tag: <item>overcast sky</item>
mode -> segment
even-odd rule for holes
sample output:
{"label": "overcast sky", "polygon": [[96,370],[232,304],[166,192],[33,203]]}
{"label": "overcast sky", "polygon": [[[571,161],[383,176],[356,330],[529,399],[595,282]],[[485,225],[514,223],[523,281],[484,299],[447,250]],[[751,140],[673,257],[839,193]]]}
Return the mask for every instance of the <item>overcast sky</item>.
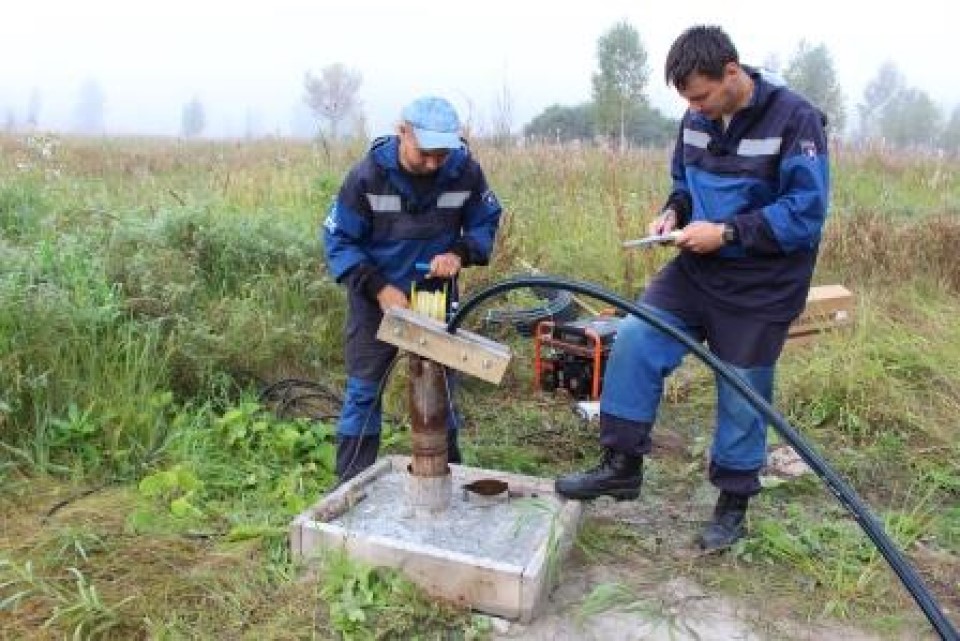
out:
{"label": "overcast sky", "polygon": [[40,126],[67,130],[72,126],[80,86],[94,79],[106,94],[105,120],[108,133],[178,133],[183,104],[196,94],[205,105],[210,135],[241,134],[249,130],[288,133],[302,99],[304,73],[338,62],[362,73],[361,96],[371,135],[392,129],[402,104],[421,93],[446,94],[477,125],[484,127],[497,110],[498,95],[510,96],[515,130],[552,104],[574,105],[588,100],[598,38],[622,19],[636,28],[648,53],[651,75],[648,92],[655,106],[676,117],[684,106],[662,80],[663,60],[671,42],[684,28],[697,23],[720,24],[732,35],[744,62],[762,63],[774,56],[785,65],[802,39],[827,46],[848,100],[849,121],[865,87],[885,60],[895,62],[910,86],[925,90],[947,115],[960,100],[960,86],[954,52],[960,3],[949,0],[912,0],[887,10],[843,0],[786,2],[755,0],[653,2],[649,0],[598,0],[576,3],[493,0],[462,2],[367,0],[232,0],[4,0],[0,36],[0,118],[10,113],[22,121],[33,90],[41,96]]}

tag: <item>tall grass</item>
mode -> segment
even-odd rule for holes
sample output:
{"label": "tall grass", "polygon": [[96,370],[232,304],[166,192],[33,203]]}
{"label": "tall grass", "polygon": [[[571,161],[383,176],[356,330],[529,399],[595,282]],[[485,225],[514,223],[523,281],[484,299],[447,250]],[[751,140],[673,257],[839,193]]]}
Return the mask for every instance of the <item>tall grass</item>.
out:
{"label": "tall grass", "polygon": [[[0,201],[0,250],[2,254],[0,322],[3,349],[0,365],[4,418],[0,425],[4,442],[41,469],[49,469],[51,443],[68,453],[76,443],[54,429],[75,429],[99,445],[83,451],[109,454],[87,457],[86,467],[101,465],[107,457],[122,461],[130,452],[155,450],[156,434],[137,432],[152,421],[138,419],[153,398],[174,390],[180,403],[205,398],[222,387],[224,376],[269,380],[280,373],[312,374],[340,360],[336,342],[342,318],[341,292],[323,274],[315,225],[336,184],[318,164],[322,156],[309,147],[289,149],[281,145],[162,145],[152,141],[71,141],[38,147],[39,142],[4,139],[5,158],[18,160],[5,166]],[[72,412],[92,427],[63,428]],[[304,163],[300,172],[285,171],[292,156]],[[225,182],[216,190],[210,186],[222,178]]]}
{"label": "tall grass", "polygon": [[[262,385],[291,376],[339,385],[344,377],[341,353],[344,294],[324,270],[316,229],[346,170],[363,148],[330,148],[286,141],[189,143],[152,140],[81,140],[37,136],[29,138],[0,137],[0,482],[23,495],[32,485],[12,483],[13,477],[59,475],[87,484],[99,477],[134,480],[124,536],[176,533],[260,541],[261,566],[244,565],[233,583],[212,569],[177,578],[125,538],[107,569],[84,565],[75,576],[57,559],[51,574],[33,575],[26,563],[37,553],[19,548],[0,571],[43,595],[49,625],[64,633],[96,627],[188,635],[270,610],[262,594],[284,594],[298,603],[314,601],[280,585],[293,573],[282,544],[282,523],[331,482],[332,426],[327,422],[291,422],[269,417],[255,398]],[[778,404],[870,498],[879,501],[890,524],[909,530],[904,545],[933,540],[955,554],[960,537],[955,506],[960,494],[956,419],[960,394],[960,269],[955,257],[960,235],[960,164],[940,158],[889,158],[837,149],[834,154],[833,212],[825,232],[816,282],[841,282],[853,290],[858,304],[856,327],[784,355],[778,385]],[[529,269],[590,281],[631,298],[671,255],[670,250],[623,250],[620,242],[641,235],[669,189],[666,150],[636,150],[626,154],[575,147],[492,148],[474,147],[506,211],[492,266],[464,274],[466,293],[485,283]],[[595,445],[589,428],[576,433],[572,417],[543,419],[549,403],[529,393],[529,342],[506,333],[518,356],[503,390],[466,382],[467,454],[476,463],[544,474],[583,463],[578,457]],[[804,531],[808,511],[800,510],[783,523],[759,522],[758,534],[740,558],[747,563],[783,562],[826,583],[817,561],[843,568],[822,600],[883,598],[888,612],[904,605],[876,583],[858,594],[858,582],[877,582],[876,561],[842,525]],[[139,558],[157,589],[146,606],[127,603],[122,593],[91,590],[117,573],[121,552]],[[697,387],[669,402],[686,404],[699,422],[710,420]],[[342,585],[317,588],[331,599],[353,599],[347,571]],[[281,637],[282,623],[265,616],[245,623]],[[900,504],[904,496],[923,497],[918,509]],[[303,616],[293,619],[306,631],[317,622]],[[170,595],[185,595],[187,606],[171,606]],[[212,596],[211,585],[228,590],[222,601]],[[177,554],[194,564],[198,551]],[[836,514],[805,504],[810,514]],[[408,594],[390,582],[385,593]],[[13,505],[0,493],[0,510]]]}

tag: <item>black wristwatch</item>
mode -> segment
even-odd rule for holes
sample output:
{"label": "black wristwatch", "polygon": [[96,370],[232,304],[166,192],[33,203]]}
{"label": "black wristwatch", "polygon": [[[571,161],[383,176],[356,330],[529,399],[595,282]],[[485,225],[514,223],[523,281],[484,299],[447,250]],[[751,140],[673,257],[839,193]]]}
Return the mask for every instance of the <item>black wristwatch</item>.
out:
{"label": "black wristwatch", "polygon": [[728,245],[737,244],[739,241],[739,235],[736,226],[728,222],[729,223],[724,223],[723,228],[722,238],[724,245]]}

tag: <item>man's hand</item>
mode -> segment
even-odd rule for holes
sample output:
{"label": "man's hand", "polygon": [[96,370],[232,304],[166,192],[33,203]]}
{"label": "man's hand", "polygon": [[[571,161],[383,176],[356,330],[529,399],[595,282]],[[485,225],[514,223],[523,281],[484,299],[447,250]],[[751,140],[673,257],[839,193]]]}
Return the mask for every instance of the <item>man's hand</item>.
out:
{"label": "man's hand", "polygon": [[673,209],[666,209],[648,225],[648,235],[662,235],[670,232],[677,228],[678,221],[678,217],[676,213]]}
{"label": "man's hand", "polygon": [[430,270],[426,277],[443,278],[451,278],[457,275],[462,266],[462,262],[460,258],[457,254],[450,252],[435,256],[430,263]]}
{"label": "man's hand", "polygon": [[389,309],[398,307],[403,308],[409,308],[409,301],[406,295],[400,289],[388,284],[377,294],[377,300],[380,306],[381,310],[385,312]]}
{"label": "man's hand", "polygon": [[715,252],[724,245],[723,234],[724,224],[700,221],[688,224],[681,232],[675,243],[678,248],[700,254],[706,254]]}

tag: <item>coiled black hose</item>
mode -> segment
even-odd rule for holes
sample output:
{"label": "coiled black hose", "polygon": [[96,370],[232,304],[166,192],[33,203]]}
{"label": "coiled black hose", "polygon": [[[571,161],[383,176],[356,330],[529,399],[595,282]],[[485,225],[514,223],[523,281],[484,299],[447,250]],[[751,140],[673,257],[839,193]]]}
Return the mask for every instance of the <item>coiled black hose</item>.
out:
{"label": "coiled black hose", "polygon": [[484,327],[493,327],[505,325],[512,325],[519,335],[527,337],[533,336],[537,323],[546,319],[552,319],[558,322],[572,320],[576,315],[575,303],[572,293],[563,290],[535,288],[533,294],[544,300],[543,304],[527,308],[505,308],[488,310],[483,317]]}
{"label": "coiled black hose", "polygon": [[660,319],[644,305],[633,303],[592,284],[547,276],[521,276],[495,283],[464,301],[448,323],[447,330],[453,333],[467,315],[482,302],[501,293],[520,288],[557,288],[595,298],[640,318],[683,344],[702,361],[734,387],[776,430],[798,453],[811,469],[824,481],[840,502],[851,514],[885,559],[914,599],[938,634],[946,641],[960,641],[960,636],[911,564],[888,536],[879,522],[853,489],[834,471],[826,463],[785,419],[741,377],[695,340]]}

